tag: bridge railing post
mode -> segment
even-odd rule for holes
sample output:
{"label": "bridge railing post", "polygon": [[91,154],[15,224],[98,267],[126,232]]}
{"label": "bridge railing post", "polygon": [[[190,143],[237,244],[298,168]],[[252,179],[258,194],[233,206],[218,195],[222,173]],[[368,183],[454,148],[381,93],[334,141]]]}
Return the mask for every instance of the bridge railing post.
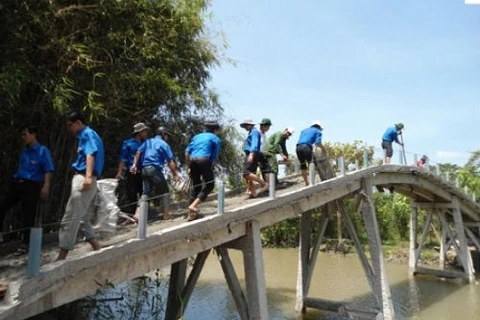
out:
{"label": "bridge railing post", "polygon": [[269,174],[269,199],[273,200],[274,199],[275,199],[276,180],[276,176],[273,172]]}
{"label": "bridge railing post", "polygon": [[27,272],[30,277],[38,275],[40,266],[41,258],[42,236],[44,230],[40,227],[35,227],[30,229],[29,249],[28,254],[28,263]]}
{"label": "bridge railing post", "polygon": [[298,160],[299,159],[295,158],[294,163],[294,172],[295,174],[299,174],[300,171],[299,168],[300,165]]}
{"label": "bridge railing post", "polygon": [[314,162],[310,162],[309,165],[309,185],[312,186],[315,184],[315,164]]}
{"label": "bridge railing post", "polygon": [[337,164],[338,162],[338,168],[340,173],[340,177],[341,176],[345,175],[345,163],[344,156],[340,156],[338,159]]}
{"label": "bridge railing post", "polygon": [[365,169],[368,168],[369,165],[368,160],[368,152],[367,145],[366,142],[364,148],[363,152],[363,156],[364,166]]}
{"label": "bridge railing post", "polygon": [[225,186],[223,180],[219,180],[218,182],[217,205],[217,213],[220,215],[224,213],[225,194]]}
{"label": "bridge railing post", "polygon": [[139,212],[140,210],[138,223],[137,238],[140,239],[144,239],[146,238],[146,234],[148,215],[148,201],[146,196],[142,196],[139,202]]}

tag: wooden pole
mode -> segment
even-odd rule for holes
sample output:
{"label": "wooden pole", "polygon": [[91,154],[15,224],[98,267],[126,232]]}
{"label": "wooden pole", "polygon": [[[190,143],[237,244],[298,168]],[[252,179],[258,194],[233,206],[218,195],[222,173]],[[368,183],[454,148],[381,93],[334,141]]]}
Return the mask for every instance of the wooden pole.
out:
{"label": "wooden pole", "polygon": [[304,301],[308,293],[307,289],[308,285],[309,263],[310,245],[311,231],[310,227],[311,225],[312,215],[311,211],[302,213],[300,220],[300,228],[299,251],[298,267],[297,278],[297,290],[295,310],[298,312],[306,313],[306,309],[304,305]]}
{"label": "wooden pole", "polygon": [[253,220],[247,223],[247,233],[245,237],[243,252],[245,276],[250,319],[256,319],[265,320],[269,319],[268,314],[265,281],[264,267],[263,262],[261,237],[259,221]]}
{"label": "wooden pole", "polygon": [[362,210],[367,233],[373,269],[375,277],[375,287],[374,294],[382,310],[384,320],[394,320],[395,316],[392,299],[384,265],[382,248],[377,219],[373,202],[373,178],[369,177],[363,180],[363,188],[362,192],[366,199],[364,200]]}
{"label": "wooden pole", "polygon": [[417,238],[418,216],[418,209],[419,208],[411,206],[410,225],[410,234],[409,257],[409,275],[412,276],[414,275],[417,264],[416,256],[417,244]]}
{"label": "wooden pole", "polygon": [[184,259],[171,265],[171,269],[169,285],[168,297],[166,310],[165,317],[166,320],[178,320],[177,311],[182,308],[181,294],[185,284],[186,274],[188,259]]}
{"label": "wooden pole", "polygon": [[243,292],[232,262],[229,256],[227,248],[223,246],[216,247],[217,254],[229,288],[231,292],[238,311],[241,319],[244,320],[249,320],[247,301]]}
{"label": "wooden pole", "polygon": [[468,243],[466,238],[462,216],[460,209],[460,204],[458,199],[455,195],[452,197],[453,213],[457,238],[459,242],[460,251],[459,253],[462,264],[466,275],[470,283],[473,283],[475,280],[473,267],[473,263],[471,257],[468,247]]}

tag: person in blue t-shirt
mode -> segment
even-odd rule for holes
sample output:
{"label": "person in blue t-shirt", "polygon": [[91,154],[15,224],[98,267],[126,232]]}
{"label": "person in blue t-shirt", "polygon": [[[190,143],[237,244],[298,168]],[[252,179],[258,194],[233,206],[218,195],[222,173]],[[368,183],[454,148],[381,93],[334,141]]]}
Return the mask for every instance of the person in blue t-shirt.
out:
{"label": "person in blue t-shirt", "polygon": [[320,148],[324,154],[326,154],[326,150],[322,143],[322,136],[323,126],[320,121],[316,120],[312,124],[311,126],[303,130],[300,134],[300,136],[296,146],[296,152],[298,160],[300,163],[301,174],[307,187],[309,185],[307,168],[309,163],[314,162],[313,147],[316,146]]}
{"label": "person in blue t-shirt", "polygon": [[132,137],[123,141],[119,161],[118,169],[116,177],[117,180],[125,180],[126,194],[129,202],[124,210],[125,212],[133,215],[137,206],[138,197],[142,194],[143,184],[141,173],[133,174],[129,171],[132,166],[134,157],[138,149],[147,138],[149,127],[143,123],[138,123],[133,126],[133,137]]}
{"label": "person in blue t-shirt", "polygon": [[385,158],[385,164],[389,164],[391,162],[391,158],[393,154],[393,150],[392,143],[395,142],[400,145],[403,146],[403,142],[402,144],[398,139],[398,135],[402,134],[402,130],[404,127],[403,123],[398,123],[391,127],[387,128],[382,138],[382,149],[384,150]]}
{"label": "person in blue t-shirt", "polygon": [[143,193],[142,198],[149,200],[155,186],[163,198],[163,216],[164,220],[172,219],[169,212],[169,203],[170,197],[168,184],[163,173],[163,168],[166,162],[172,173],[172,178],[175,182],[179,179],[173,153],[167,142],[166,143],[161,136],[158,129],[155,136],[145,141],[139,148],[134,158],[133,164],[130,171],[134,174],[141,171],[143,182]]}
{"label": "person in blue t-shirt", "polygon": [[239,126],[243,128],[249,133],[245,142],[244,149],[245,157],[243,171],[243,176],[246,182],[247,188],[246,192],[247,194],[247,199],[256,198],[257,194],[253,182],[257,182],[261,187],[258,192],[260,193],[268,189],[268,184],[264,181],[259,178],[256,173],[258,168],[259,156],[260,151],[261,153],[261,135],[260,131],[255,128],[255,123],[251,120],[245,120]]}
{"label": "person in blue t-shirt", "polygon": [[86,239],[90,244],[94,250],[98,250],[102,247],[96,238],[90,220],[90,215],[94,207],[94,201],[97,191],[97,178],[101,175],[104,165],[104,149],[103,142],[99,135],[87,125],[85,117],[81,112],[74,110],[69,110],[64,115],[67,131],[78,138],[77,158],[71,166],[75,173],[72,180],[70,196],[66,205],[59,232],[59,252],[56,260],[62,260],[66,258],[69,251],[74,248],[80,226],[82,224],[82,230]]}
{"label": "person in blue t-shirt", "polygon": [[[37,134],[38,130],[37,126],[29,125],[21,128],[21,136],[25,146],[22,151],[20,156],[17,170],[8,186],[7,191],[0,196],[0,225],[3,224],[4,213],[18,203],[22,205],[22,214],[23,226],[26,228],[34,227],[36,221],[37,211],[37,206],[40,199],[44,200],[50,195],[50,189],[51,173],[55,170],[49,149],[37,142]],[[23,244],[16,253],[22,254],[27,252],[27,246],[29,242],[30,230],[26,229],[23,233]],[[0,233],[0,241],[3,242],[3,238]]]}
{"label": "person in blue t-shirt", "polygon": [[188,221],[196,220],[198,211],[198,205],[205,200],[214,188],[214,181],[213,164],[217,161],[221,147],[221,139],[217,136],[221,133],[221,128],[219,124],[215,122],[205,124],[206,129],[205,132],[195,135],[185,150],[185,159],[193,185],[192,191],[189,203],[189,210]]}

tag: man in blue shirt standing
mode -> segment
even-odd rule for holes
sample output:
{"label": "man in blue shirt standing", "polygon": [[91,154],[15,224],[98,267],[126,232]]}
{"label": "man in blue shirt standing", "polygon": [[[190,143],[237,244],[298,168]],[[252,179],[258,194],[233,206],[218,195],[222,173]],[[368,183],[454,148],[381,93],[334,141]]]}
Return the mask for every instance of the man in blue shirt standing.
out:
{"label": "man in blue shirt standing", "polygon": [[125,179],[126,193],[129,202],[124,211],[132,215],[134,215],[137,204],[138,198],[142,193],[142,185],[143,183],[141,173],[133,174],[129,171],[133,164],[134,157],[138,149],[147,137],[149,127],[143,123],[138,123],[133,126],[133,137],[123,141],[120,155],[119,164],[116,179],[119,180]]}
{"label": "man in blue shirt standing", "polygon": [[[22,207],[22,215],[24,227],[29,228],[33,227],[36,221],[37,209],[37,205],[40,199],[46,199],[50,192],[51,172],[55,171],[50,152],[48,148],[38,143],[37,138],[38,127],[31,125],[21,127],[21,136],[25,145],[20,156],[17,172],[13,176],[12,180],[8,187],[7,191],[1,195],[0,202],[0,223],[3,223],[5,212],[16,204],[20,202]],[[16,252],[20,254],[26,253],[26,249],[30,238],[30,230],[23,231],[23,246]],[[0,233],[0,241],[4,240]]]}
{"label": "man in blue shirt standing", "polygon": [[322,143],[322,136],[323,126],[320,121],[316,120],[312,124],[309,128],[304,129],[300,134],[300,136],[296,146],[297,157],[300,163],[300,167],[302,176],[307,187],[309,185],[307,168],[309,163],[314,162],[313,147],[316,146],[320,147],[323,153],[326,154],[326,150]]}
{"label": "man in blue shirt standing", "polygon": [[163,198],[163,216],[164,220],[171,219],[169,212],[169,201],[170,197],[168,185],[163,172],[164,163],[167,163],[172,173],[172,177],[174,181],[178,181],[178,175],[173,153],[170,147],[162,138],[159,133],[152,138],[146,140],[139,148],[134,158],[133,164],[130,170],[133,175],[140,171],[139,167],[141,166],[141,171],[143,182],[143,193],[142,198],[146,199],[150,198],[154,187],[157,187],[160,194]]}
{"label": "man in blue shirt standing", "polygon": [[260,193],[268,189],[268,184],[264,181],[259,178],[256,173],[258,168],[259,156],[261,145],[261,135],[260,131],[255,128],[255,123],[251,120],[244,120],[240,125],[240,127],[244,128],[248,133],[247,139],[246,139],[244,147],[245,158],[243,172],[243,177],[245,178],[247,186],[247,199],[255,198],[257,195],[253,182],[257,182],[261,187],[258,192]]}
{"label": "man in blue shirt standing", "polygon": [[101,246],[94,233],[90,221],[90,215],[94,207],[94,201],[97,190],[97,178],[101,175],[104,165],[104,148],[102,140],[98,134],[86,124],[86,120],[82,112],[71,110],[65,113],[64,116],[68,132],[78,138],[77,158],[72,165],[75,174],[72,180],[71,191],[70,197],[67,203],[59,232],[59,245],[60,249],[56,260],[62,260],[66,258],[69,251],[74,248],[79,228],[82,223],[82,230],[87,240],[94,250],[99,250]]}
{"label": "man in blue shirt standing", "polygon": [[198,205],[205,200],[214,188],[214,181],[213,164],[217,161],[221,147],[221,141],[218,135],[220,134],[221,128],[219,124],[215,122],[205,124],[206,128],[205,132],[195,135],[190,143],[187,147],[185,153],[185,157],[186,163],[189,168],[189,173],[193,184],[192,193],[190,199],[188,221],[196,220],[198,210]]}
{"label": "man in blue shirt standing", "polygon": [[391,127],[387,128],[382,138],[382,149],[384,150],[385,158],[385,164],[390,164],[392,155],[393,155],[393,150],[392,143],[395,142],[400,145],[403,146],[403,142],[402,144],[398,139],[398,134],[402,134],[402,130],[404,127],[403,123],[398,123]]}

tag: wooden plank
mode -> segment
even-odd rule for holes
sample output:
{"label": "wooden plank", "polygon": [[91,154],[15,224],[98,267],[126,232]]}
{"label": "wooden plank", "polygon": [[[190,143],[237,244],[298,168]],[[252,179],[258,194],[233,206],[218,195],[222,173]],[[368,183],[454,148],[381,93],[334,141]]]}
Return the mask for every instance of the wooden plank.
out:
{"label": "wooden plank", "polygon": [[416,269],[415,274],[433,275],[434,276],[442,278],[453,279],[464,279],[468,281],[469,281],[469,279],[468,275],[463,272],[456,271],[452,270],[445,270],[431,269],[423,267],[418,266]]}
{"label": "wooden plank", "polygon": [[309,265],[311,229],[312,213],[311,211],[302,214],[300,220],[299,250],[297,277],[296,300],[295,311],[305,313],[306,310],[303,303],[304,299],[308,294],[307,287],[308,289],[309,273]]}
{"label": "wooden plank", "polygon": [[243,250],[245,275],[247,295],[247,299],[249,308],[249,315],[250,319],[269,320],[268,313],[266,293],[265,275],[263,262],[261,236],[260,231],[260,225],[258,221],[252,220],[247,227],[247,234],[245,238],[245,246]]}
{"label": "wooden plank", "polygon": [[188,259],[184,259],[171,265],[171,271],[170,275],[167,305],[166,309],[165,318],[167,320],[174,320],[178,319],[178,311],[181,307],[181,294],[185,284],[186,275]]}
{"label": "wooden plank", "polygon": [[249,319],[247,302],[236,273],[232,262],[229,256],[227,248],[224,246],[219,246],[215,248],[218,255],[218,258],[225,276],[226,281],[231,293],[240,316],[241,320],[247,320]]}
{"label": "wooden plank", "polygon": [[320,310],[324,310],[334,312],[338,312],[339,308],[343,306],[345,302],[339,301],[329,300],[316,298],[312,298],[308,297],[310,298],[305,298],[304,302],[306,307]]}

